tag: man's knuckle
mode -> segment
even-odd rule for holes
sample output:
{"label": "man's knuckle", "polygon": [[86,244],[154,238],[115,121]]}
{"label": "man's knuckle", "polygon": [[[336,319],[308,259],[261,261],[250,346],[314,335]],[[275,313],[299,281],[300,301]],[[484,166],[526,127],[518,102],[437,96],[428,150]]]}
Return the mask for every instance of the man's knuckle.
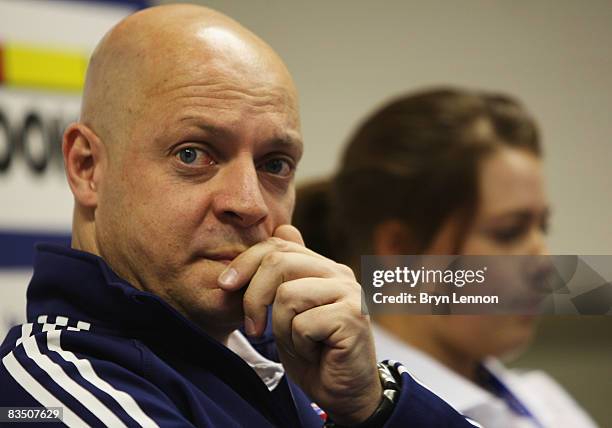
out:
{"label": "man's knuckle", "polygon": [[265,255],[264,256],[262,260],[262,265],[266,266],[267,267],[273,267],[278,265],[282,263],[283,255],[281,252],[277,251],[273,251],[269,252]]}
{"label": "man's knuckle", "polygon": [[354,319],[362,317],[362,313],[361,300],[348,299],[341,302],[343,308],[342,313],[349,319]]}
{"label": "man's knuckle", "polygon": [[353,271],[348,265],[340,263],[336,263],[336,267],[341,274],[348,277],[353,278],[354,278],[354,273]]}
{"label": "man's knuckle", "polygon": [[282,283],[278,288],[276,294],[276,299],[280,305],[285,305],[293,301],[293,296],[294,292],[291,286],[286,283]]}
{"label": "man's knuckle", "polygon": [[350,298],[355,298],[355,296],[360,296],[361,294],[361,285],[355,281],[350,279],[346,279],[339,282],[345,291],[345,295]]}
{"label": "man's knuckle", "polygon": [[303,336],[306,330],[306,323],[307,325],[305,318],[301,317],[295,317],[292,322],[292,334],[297,335]]}
{"label": "man's knuckle", "polygon": [[277,251],[287,251],[289,246],[289,245],[288,241],[282,239],[277,237],[270,237],[268,241],[276,250]]}

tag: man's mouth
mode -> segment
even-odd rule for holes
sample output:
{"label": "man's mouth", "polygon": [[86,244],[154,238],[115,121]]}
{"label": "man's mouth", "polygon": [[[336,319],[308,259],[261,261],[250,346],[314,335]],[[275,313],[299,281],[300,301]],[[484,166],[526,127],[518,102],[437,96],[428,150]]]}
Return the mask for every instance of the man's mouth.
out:
{"label": "man's mouth", "polygon": [[204,257],[207,259],[222,263],[226,265],[230,264],[235,258],[243,252],[238,250],[230,250],[232,251],[213,252],[204,254]]}

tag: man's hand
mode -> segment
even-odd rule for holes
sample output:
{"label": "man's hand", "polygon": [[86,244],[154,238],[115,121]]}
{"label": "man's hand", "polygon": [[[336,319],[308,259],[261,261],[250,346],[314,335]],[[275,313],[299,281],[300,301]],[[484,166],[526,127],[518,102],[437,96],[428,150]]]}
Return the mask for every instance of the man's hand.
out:
{"label": "man's hand", "polygon": [[362,422],[374,412],[382,397],[382,389],[377,372],[374,346],[368,316],[361,313],[361,289],[351,269],[324,257],[306,248],[298,230],[289,224],[276,229],[273,237],[255,245],[234,259],[220,277],[219,286],[226,290],[237,290],[248,285],[244,295],[245,330],[251,335],[260,335],[266,326],[266,307],[272,303],[273,329],[281,360],[289,376],[338,423],[348,425]]}

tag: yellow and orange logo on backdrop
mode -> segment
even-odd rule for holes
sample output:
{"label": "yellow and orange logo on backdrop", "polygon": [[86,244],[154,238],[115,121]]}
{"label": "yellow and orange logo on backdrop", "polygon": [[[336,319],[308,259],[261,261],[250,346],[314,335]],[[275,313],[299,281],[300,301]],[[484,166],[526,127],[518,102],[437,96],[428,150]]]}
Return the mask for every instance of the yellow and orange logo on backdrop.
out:
{"label": "yellow and orange logo on backdrop", "polygon": [[69,50],[23,43],[6,41],[0,43],[0,85],[36,89],[43,89],[67,91],[82,91],[88,60],[88,54],[75,50]]}
{"label": "yellow and orange logo on backdrop", "polygon": [[83,51],[9,41],[0,42],[0,86],[11,90],[10,99],[21,98],[29,106],[16,118],[9,120],[9,114],[3,110],[11,104],[4,99],[0,111],[0,175],[6,175],[16,157],[22,157],[31,172],[41,174],[47,170],[49,165],[54,164],[61,166],[61,141],[64,127],[70,121],[65,116],[64,102],[59,101],[49,109],[36,102],[37,93],[41,99],[53,100],[55,96],[63,94],[77,97],[83,89],[89,54]]}

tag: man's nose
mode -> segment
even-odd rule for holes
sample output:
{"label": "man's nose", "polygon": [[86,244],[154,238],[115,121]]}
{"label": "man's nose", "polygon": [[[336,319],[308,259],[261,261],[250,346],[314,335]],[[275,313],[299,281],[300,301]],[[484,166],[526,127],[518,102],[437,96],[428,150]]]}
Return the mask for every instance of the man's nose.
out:
{"label": "man's nose", "polygon": [[267,217],[269,210],[264,198],[257,170],[251,157],[236,158],[227,163],[219,173],[217,177],[222,186],[217,193],[213,205],[215,215],[223,222],[229,223],[239,227],[251,227],[261,222]]}

